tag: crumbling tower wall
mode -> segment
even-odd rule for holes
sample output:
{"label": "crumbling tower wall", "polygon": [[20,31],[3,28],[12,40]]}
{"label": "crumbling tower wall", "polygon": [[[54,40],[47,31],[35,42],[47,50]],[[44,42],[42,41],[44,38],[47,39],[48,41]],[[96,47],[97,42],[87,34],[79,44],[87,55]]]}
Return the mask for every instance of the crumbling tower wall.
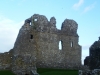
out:
{"label": "crumbling tower wall", "polygon": [[[77,33],[78,24],[73,20],[67,19],[66,18],[62,24],[62,26],[61,30],[58,30],[56,27],[56,19],[53,17],[52,17],[49,22],[46,17],[42,15],[36,14],[35,14],[30,18],[25,20],[25,23],[20,30],[19,34],[14,47],[14,56],[18,54],[18,55],[26,57],[28,53],[28,55],[33,56],[33,58],[36,58],[36,60],[34,59],[36,62],[36,66],[39,68],[68,68],[73,69],[78,68],[81,64],[81,47],[78,43],[78,37],[79,37]],[[59,49],[59,44],[60,40],[61,42],[62,49]]]}
{"label": "crumbling tower wall", "polygon": [[36,70],[36,61],[35,63],[36,59],[36,50],[35,43],[34,39],[31,38],[33,38],[33,34],[31,32],[31,27],[30,20],[25,20],[25,23],[24,24],[19,31],[19,33],[14,46],[13,50],[13,54],[12,63],[13,61],[12,66],[12,70],[15,74],[19,75],[23,74],[21,75],[30,74],[32,70]]}
{"label": "crumbling tower wall", "polygon": [[11,69],[12,59],[12,52],[11,54],[12,50],[8,51],[10,52],[0,53],[0,70],[3,69],[3,70],[7,69]]}

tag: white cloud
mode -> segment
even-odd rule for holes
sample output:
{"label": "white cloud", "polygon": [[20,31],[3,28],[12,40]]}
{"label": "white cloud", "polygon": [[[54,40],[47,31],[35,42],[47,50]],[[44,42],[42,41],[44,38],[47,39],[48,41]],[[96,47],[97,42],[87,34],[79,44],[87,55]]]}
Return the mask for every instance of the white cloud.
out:
{"label": "white cloud", "polygon": [[79,0],[79,2],[74,4],[73,7],[75,10],[78,10],[80,6],[84,3],[84,0]]}
{"label": "white cloud", "polygon": [[84,8],[83,12],[81,13],[85,13],[91,10],[95,7],[96,3],[95,1],[94,3]]}
{"label": "white cloud", "polygon": [[8,51],[13,48],[14,43],[16,39],[18,32],[23,23],[24,22],[21,22],[17,23],[12,20],[5,17],[1,15],[0,16],[0,52],[3,52]]}

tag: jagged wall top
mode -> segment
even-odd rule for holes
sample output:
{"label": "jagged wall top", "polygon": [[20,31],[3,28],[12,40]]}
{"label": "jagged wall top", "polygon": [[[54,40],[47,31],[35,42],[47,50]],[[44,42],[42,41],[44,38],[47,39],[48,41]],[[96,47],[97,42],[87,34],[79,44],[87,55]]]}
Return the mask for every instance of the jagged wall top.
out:
{"label": "jagged wall top", "polygon": [[76,33],[78,26],[78,24],[73,20],[69,19],[65,19],[63,23],[62,24],[62,30],[67,30],[65,29],[74,30]]}
{"label": "jagged wall top", "polygon": [[[28,23],[36,21],[39,23],[44,24],[47,24],[48,23],[48,19],[43,15],[35,14],[29,18],[25,20],[25,23]],[[42,22],[43,23],[41,23],[41,22]]]}
{"label": "jagged wall top", "polygon": [[39,24],[43,25],[47,25],[48,24],[48,20],[44,15],[34,14],[31,18],[33,23],[33,21],[37,21]]}
{"label": "jagged wall top", "polygon": [[99,36],[99,40],[94,42],[90,47],[90,50],[94,50],[100,48],[100,38]]}
{"label": "jagged wall top", "polygon": [[77,35],[77,31],[78,25],[74,20],[69,19],[65,19],[63,23],[62,24],[61,30],[66,33],[68,34]]}
{"label": "jagged wall top", "polygon": [[[48,21],[48,20],[44,15],[34,14],[34,15],[30,17],[30,18],[25,20],[25,23],[32,23],[30,25],[34,26],[36,23],[38,28],[40,27],[42,30],[46,25],[46,27],[50,27],[56,29],[56,21],[55,17],[51,17],[50,21]],[[74,20],[69,19],[65,19],[63,23],[62,22],[61,31],[63,32],[69,35],[69,34],[72,35],[77,35],[77,31],[78,25]]]}

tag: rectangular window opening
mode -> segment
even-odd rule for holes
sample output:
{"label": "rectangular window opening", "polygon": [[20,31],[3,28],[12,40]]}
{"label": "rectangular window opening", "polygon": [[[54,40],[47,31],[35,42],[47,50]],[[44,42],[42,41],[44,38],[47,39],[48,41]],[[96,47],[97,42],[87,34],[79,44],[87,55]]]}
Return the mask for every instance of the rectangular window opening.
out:
{"label": "rectangular window opening", "polygon": [[34,21],[37,21],[37,19],[34,19]]}
{"label": "rectangular window opening", "polygon": [[30,35],[30,39],[33,39],[33,35]]}
{"label": "rectangular window opening", "polygon": [[30,21],[30,25],[33,25],[31,23]]}

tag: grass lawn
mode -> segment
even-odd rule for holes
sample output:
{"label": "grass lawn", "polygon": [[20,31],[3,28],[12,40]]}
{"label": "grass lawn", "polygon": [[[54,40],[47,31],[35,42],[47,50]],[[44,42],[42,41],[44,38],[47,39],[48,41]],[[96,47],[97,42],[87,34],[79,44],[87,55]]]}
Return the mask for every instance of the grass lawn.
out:
{"label": "grass lawn", "polygon": [[[38,68],[37,71],[40,75],[78,75],[78,70],[71,70],[59,69],[50,69]],[[0,75],[16,75],[14,74],[13,73],[13,72],[9,70],[1,70],[0,73]]]}
{"label": "grass lawn", "polygon": [[37,72],[41,75],[78,75],[78,70],[71,70],[59,69],[46,69],[40,68],[36,70],[38,71]]}
{"label": "grass lawn", "polygon": [[8,70],[1,70],[0,73],[0,75],[15,75],[12,71]]}

